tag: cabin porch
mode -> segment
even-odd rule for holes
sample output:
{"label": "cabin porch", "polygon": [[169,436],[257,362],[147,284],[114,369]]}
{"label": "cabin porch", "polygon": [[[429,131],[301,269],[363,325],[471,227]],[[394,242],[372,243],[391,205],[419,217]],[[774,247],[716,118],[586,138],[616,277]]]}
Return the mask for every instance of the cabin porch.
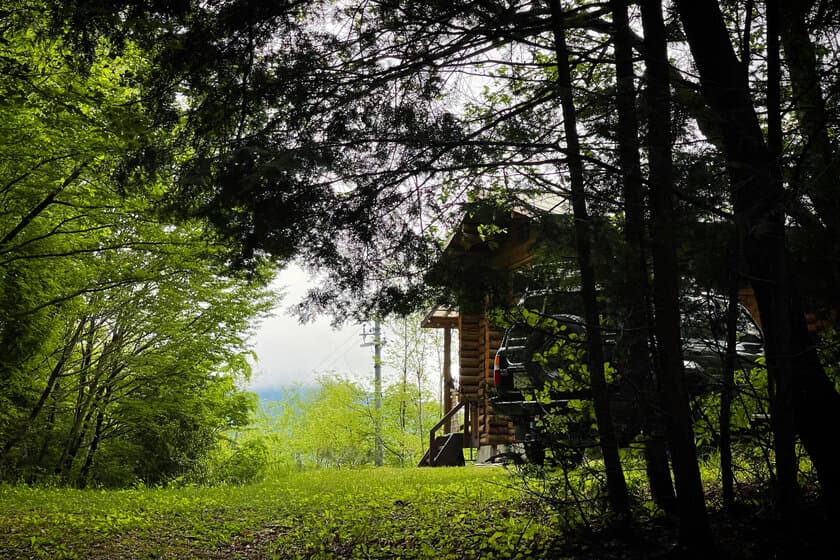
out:
{"label": "cabin porch", "polygon": [[[423,328],[444,328],[444,396],[443,408],[448,413],[430,430],[429,450],[420,462],[420,466],[450,466],[463,464],[464,450],[468,450],[469,458],[481,462],[507,450],[509,445],[514,443],[514,425],[509,418],[494,413],[490,400],[489,388],[493,381],[493,361],[503,335],[501,330],[493,326],[484,314],[464,314],[452,309],[438,308],[427,315],[422,324]],[[458,373],[454,378],[450,369],[452,337],[453,329],[458,333]]]}

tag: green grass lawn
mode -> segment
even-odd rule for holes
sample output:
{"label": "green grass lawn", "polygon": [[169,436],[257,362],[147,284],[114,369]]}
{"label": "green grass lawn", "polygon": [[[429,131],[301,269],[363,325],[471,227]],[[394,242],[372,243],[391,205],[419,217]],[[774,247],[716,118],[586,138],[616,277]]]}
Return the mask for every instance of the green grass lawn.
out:
{"label": "green grass lawn", "polygon": [[545,517],[537,513],[535,506],[518,498],[505,471],[497,468],[467,467],[463,468],[328,470],[290,473],[267,482],[239,487],[144,489],[114,491],[53,489],[0,486],[0,558],[511,558],[545,555],[555,534]]}

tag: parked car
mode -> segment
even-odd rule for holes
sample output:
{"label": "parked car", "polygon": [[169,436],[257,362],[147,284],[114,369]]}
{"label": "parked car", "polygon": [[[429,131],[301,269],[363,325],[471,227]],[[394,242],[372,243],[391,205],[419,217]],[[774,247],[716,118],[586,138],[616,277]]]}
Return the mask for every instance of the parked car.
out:
{"label": "parked car", "polygon": [[[726,329],[727,302],[723,298],[707,294],[689,297],[682,302],[682,317],[681,332],[683,344],[683,356],[689,390],[698,392],[707,387],[719,386],[724,368],[726,352]],[[736,368],[752,367],[764,354],[763,334],[745,307],[739,304],[736,319]]]}
{"label": "parked car", "polygon": [[[580,293],[570,291],[561,293],[531,294],[521,302],[514,314],[515,320],[506,331],[495,357],[491,403],[495,412],[508,416],[514,421],[517,442],[523,442],[526,455],[531,462],[542,462],[545,446],[540,428],[540,421],[550,415],[564,412],[572,401],[590,399],[584,324]],[[726,302],[721,297],[702,295],[686,298],[682,306],[683,314],[682,327],[684,360],[688,389],[695,393],[711,391],[719,386],[724,366],[726,343]],[[611,394],[615,404],[619,426],[630,432],[639,427],[640,411],[631,409],[635,408],[626,395],[629,388],[622,386],[622,366],[618,363],[623,350],[617,321],[604,320],[601,326]],[[762,333],[745,308],[739,306],[737,321],[737,354],[740,367],[749,367],[763,355]],[[577,426],[578,439],[587,438],[586,429]]]}

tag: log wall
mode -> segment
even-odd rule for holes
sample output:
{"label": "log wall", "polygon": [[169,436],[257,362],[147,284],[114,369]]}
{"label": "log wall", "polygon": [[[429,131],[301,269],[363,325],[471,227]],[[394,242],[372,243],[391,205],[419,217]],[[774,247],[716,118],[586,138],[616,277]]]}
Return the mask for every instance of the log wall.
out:
{"label": "log wall", "polygon": [[494,414],[491,407],[489,390],[493,382],[493,364],[496,351],[501,343],[503,332],[491,324],[485,315],[461,315],[459,327],[460,346],[459,361],[461,394],[463,399],[477,405],[477,414],[476,423],[479,443],[484,446],[514,442],[514,425],[507,417]]}

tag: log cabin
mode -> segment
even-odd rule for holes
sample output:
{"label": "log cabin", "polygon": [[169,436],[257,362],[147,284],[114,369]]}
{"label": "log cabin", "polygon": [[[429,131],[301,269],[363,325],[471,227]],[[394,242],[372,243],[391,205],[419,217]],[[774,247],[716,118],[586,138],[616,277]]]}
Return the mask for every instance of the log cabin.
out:
{"label": "log cabin", "polygon": [[[438,307],[429,311],[423,320],[422,327],[444,329],[443,409],[447,412],[429,434],[429,449],[420,462],[420,466],[464,465],[464,449],[477,461],[485,461],[511,450],[517,442],[513,422],[508,418],[493,411],[489,389],[493,382],[493,362],[504,333],[491,319],[488,313],[491,303],[514,302],[519,288],[511,279],[515,272],[535,262],[548,236],[555,245],[559,237],[566,239],[565,257],[573,262],[571,222],[568,216],[552,215],[547,232],[545,217],[537,219],[529,211],[475,212],[465,215],[443,252],[442,261],[450,264],[442,268],[440,282],[456,293],[457,304]],[[723,247],[729,230],[719,224],[694,224],[684,232],[688,245],[720,242]],[[761,322],[754,294],[749,285],[739,289],[739,299],[760,327]],[[700,271],[694,265],[689,268],[698,277],[706,277],[706,285],[715,285],[714,271],[725,269],[726,263],[706,260],[707,271]],[[810,332],[816,332],[833,323],[834,315],[827,321],[810,313],[806,316]],[[457,333],[457,375],[450,372],[453,332]]]}
{"label": "log cabin", "polygon": [[[421,327],[444,329],[444,395],[443,410],[448,411],[430,432],[429,449],[420,462],[421,466],[463,465],[463,449],[480,462],[514,450],[517,440],[513,421],[493,410],[490,389],[493,383],[493,362],[505,332],[491,320],[489,312],[492,306],[513,305],[527,288],[516,283],[516,272],[540,261],[541,253],[550,252],[552,261],[575,271],[577,265],[573,245],[573,222],[570,216],[551,213],[477,208],[466,212],[442,253],[440,272],[432,279],[454,293],[456,304],[434,308],[424,317]],[[608,224],[602,224],[603,238],[596,240],[596,251],[605,256],[601,274],[606,275],[619,266],[614,259],[617,229]],[[453,330],[457,332],[458,352],[456,377],[449,370]],[[743,296],[755,311],[755,303],[750,290],[744,290]]]}
{"label": "log cabin", "polygon": [[[464,218],[444,250],[442,261],[457,263],[458,276],[455,280],[466,303],[458,306],[441,306],[430,311],[423,320],[422,328],[444,329],[443,409],[448,411],[430,433],[429,449],[420,462],[421,466],[447,466],[464,464],[463,449],[478,461],[485,461],[510,450],[510,446],[516,443],[513,423],[507,417],[494,413],[490,400],[489,387],[493,382],[493,362],[504,332],[492,322],[488,314],[490,294],[510,301],[513,296],[508,275],[534,261],[538,238],[537,228],[533,219],[523,212],[512,211],[504,215],[491,216],[478,212]],[[457,376],[453,378],[450,368],[453,330],[457,332]],[[492,233],[481,232],[488,222],[494,224]],[[499,280],[498,285],[492,285],[494,279]]]}

